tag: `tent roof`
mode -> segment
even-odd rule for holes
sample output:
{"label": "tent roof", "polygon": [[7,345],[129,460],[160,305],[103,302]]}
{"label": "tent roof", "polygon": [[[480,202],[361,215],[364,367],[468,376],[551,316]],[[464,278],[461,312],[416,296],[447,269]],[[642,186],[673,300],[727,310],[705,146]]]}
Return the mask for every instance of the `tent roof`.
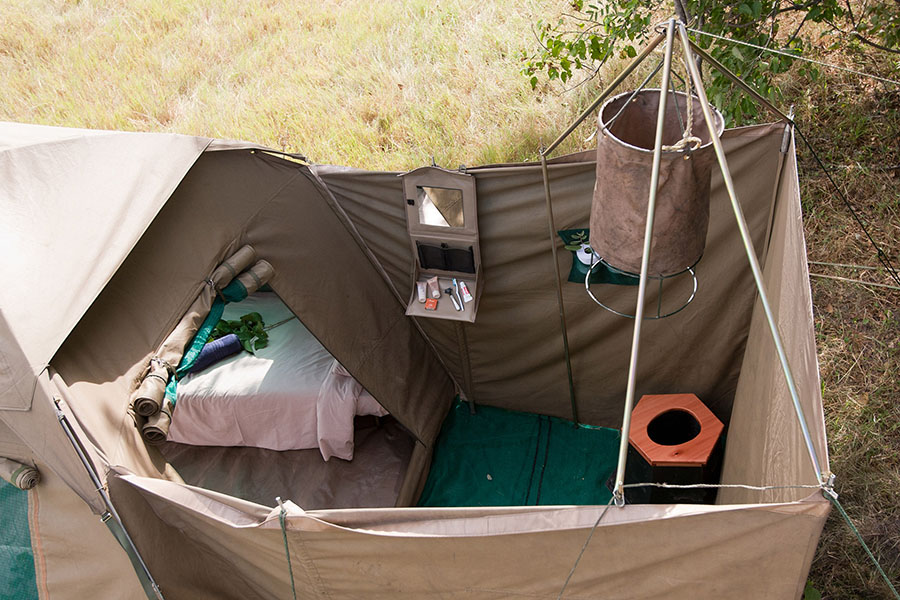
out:
{"label": "tent roof", "polygon": [[210,143],[210,139],[170,134],[111,132],[4,123],[0,123],[0,207],[4,216],[0,223],[0,276],[4,283],[0,288],[0,391],[0,409],[29,409],[35,374],[41,371],[124,260],[199,155]]}

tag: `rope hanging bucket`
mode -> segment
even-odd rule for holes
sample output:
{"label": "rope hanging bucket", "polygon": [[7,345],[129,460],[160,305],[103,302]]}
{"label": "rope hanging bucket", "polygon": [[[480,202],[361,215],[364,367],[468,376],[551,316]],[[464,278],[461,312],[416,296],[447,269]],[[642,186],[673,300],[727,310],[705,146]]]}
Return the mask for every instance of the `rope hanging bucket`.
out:
{"label": "rope hanging bucket", "polygon": [[[617,269],[631,273],[640,273],[660,90],[648,89],[635,93],[627,92],[609,99],[600,109],[597,157],[597,179],[594,190],[590,223],[590,246],[603,260]],[[704,250],[709,218],[710,175],[715,157],[710,133],[704,121],[699,99],[681,92],[670,92],[665,95],[667,101],[663,135],[659,185],[649,266],[649,276],[663,277],[683,272],[699,260]],[[717,137],[724,131],[724,118],[713,108]]]}

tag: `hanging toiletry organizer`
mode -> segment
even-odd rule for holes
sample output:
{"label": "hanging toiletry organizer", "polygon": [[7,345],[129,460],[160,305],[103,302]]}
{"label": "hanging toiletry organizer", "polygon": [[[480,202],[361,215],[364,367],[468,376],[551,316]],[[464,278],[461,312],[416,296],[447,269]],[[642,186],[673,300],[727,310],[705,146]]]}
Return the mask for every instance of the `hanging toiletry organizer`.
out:
{"label": "hanging toiletry organizer", "polygon": [[414,261],[412,277],[412,290],[406,313],[410,316],[437,318],[471,322],[475,321],[482,288],[482,274],[477,221],[477,207],[474,177],[463,172],[451,171],[437,167],[421,167],[403,175],[403,188],[408,230]]}

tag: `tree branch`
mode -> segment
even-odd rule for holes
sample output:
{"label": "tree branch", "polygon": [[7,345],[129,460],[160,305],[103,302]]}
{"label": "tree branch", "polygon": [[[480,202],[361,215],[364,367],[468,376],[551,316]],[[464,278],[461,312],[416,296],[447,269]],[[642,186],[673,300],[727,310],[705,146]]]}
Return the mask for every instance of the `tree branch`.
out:
{"label": "tree branch", "polygon": [[807,13],[802,20],[792,35],[788,39],[784,46],[786,48],[790,46],[790,45],[799,34],[802,28],[806,22],[808,18],[809,14]]}
{"label": "tree branch", "polygon": [[[674,0],[676,14],[681,21],[687,26],[691,20],[691,16],[688,12],[685,0]],[[695,56],[694,58],[696,66],[701,78],[703,77],[703,72],[702,68],[703,66],[702,61],[699,56]]]}
{"label": "tree branch", "polygon": [[683,23],[688,24],[690,20],[690,16],[684,3],[684,0],[674,0],[675,10],[677,16]]}
{"label": "tree branch", "polygon": [[856,24],[851,19],[851,24],[853,25],[853,29],[849,31],[844,30],[831,21],[826,21],[833,29],[844,35],[853,37],[865,44],[880,50],[893,54],[900,54],[900,49],[892,48],[873,41],[860,34],[856,29]]}
{"label": "tree branch", "polygon": [[900,54],[900,49],[896,49],[888,47],[872,41],[866,38],[860,34],[856,31],[851,31],[850,34],[851,35],[860,41],[870,46],[878,49],[883,51],[895,54]]}

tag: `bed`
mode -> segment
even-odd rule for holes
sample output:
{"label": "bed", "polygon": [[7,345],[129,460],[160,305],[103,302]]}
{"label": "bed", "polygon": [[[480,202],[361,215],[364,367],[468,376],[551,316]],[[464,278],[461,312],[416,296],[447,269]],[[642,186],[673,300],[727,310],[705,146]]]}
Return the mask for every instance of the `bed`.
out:
{"label": "bed", "polygon": [[168,439],[174,442],[205,446],[244,446],[280,450],[292,450],[318,448],[326,461],[333,457],[349,460],[353,458],[354,417],[358,415],[386,416],[387,412],[328,352],[293,314],[277,295],[271,292],[257,292],[240,302],[226,305],[223,319],[232,320],[251,312],[259,312],[266,326],[278,325],[268,330],[269,344],[254,355],[244,351],[181,380],[177,389],[176,403]]}

